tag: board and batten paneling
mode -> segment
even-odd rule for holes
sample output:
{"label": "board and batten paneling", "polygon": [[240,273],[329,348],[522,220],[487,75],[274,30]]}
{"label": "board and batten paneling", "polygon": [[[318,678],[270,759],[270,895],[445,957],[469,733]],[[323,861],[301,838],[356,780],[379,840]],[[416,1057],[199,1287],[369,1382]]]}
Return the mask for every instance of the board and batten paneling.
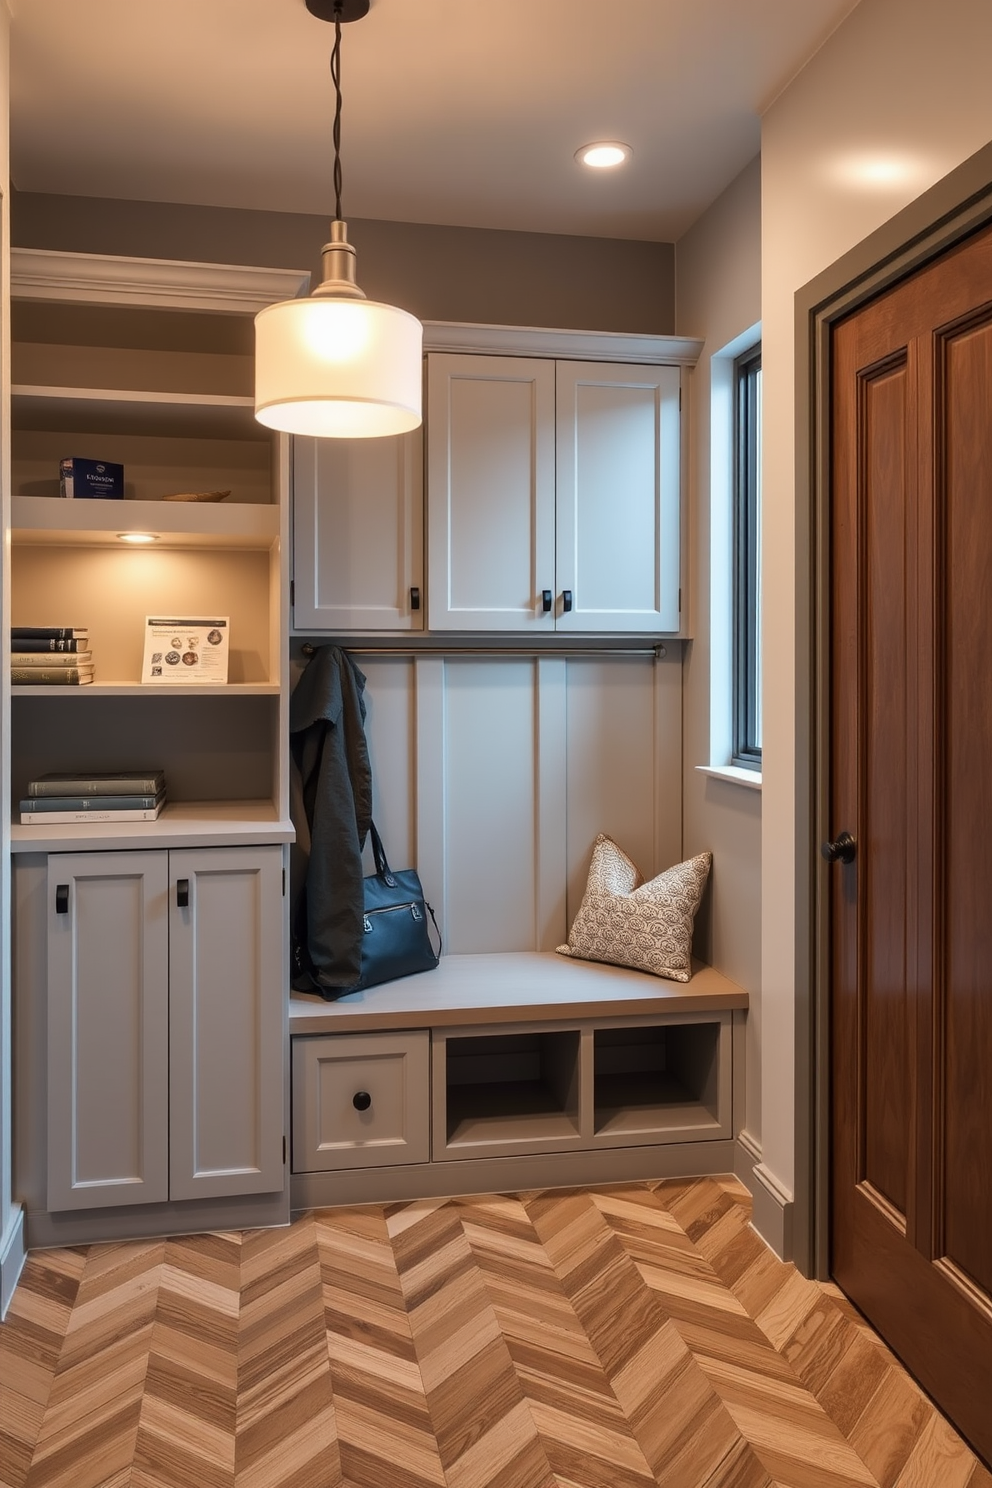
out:
{"label": "board and batten paneling", "polygon": [[376,818],[394,867],[415,863],[442,928],[445,952],[460,954],[553,949],[563,941],[581,900],[594,838],[601,831],[613,836],[648,878],[681,857],[679,774],[681,766],[681,662],[673,647],[669,656],[533,657],[356,657],[367,677],[367,730],[374,772]]}

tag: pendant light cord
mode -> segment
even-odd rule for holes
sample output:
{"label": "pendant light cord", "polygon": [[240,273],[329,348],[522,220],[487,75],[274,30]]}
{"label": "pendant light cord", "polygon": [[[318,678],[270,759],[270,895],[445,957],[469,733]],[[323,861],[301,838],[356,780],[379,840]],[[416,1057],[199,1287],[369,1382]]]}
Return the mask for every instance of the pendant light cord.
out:
{"label": "pendant light cord", "polygon": [[335,220],[342,220],[342,171],[340,155],[342,98],[341,85],[341,0],[335,0],[334,12],[335,30],[335,39],[330,62],[331,77],[335,90],[335,111],[332,134],[334,151],[333,179],[335,198]]}

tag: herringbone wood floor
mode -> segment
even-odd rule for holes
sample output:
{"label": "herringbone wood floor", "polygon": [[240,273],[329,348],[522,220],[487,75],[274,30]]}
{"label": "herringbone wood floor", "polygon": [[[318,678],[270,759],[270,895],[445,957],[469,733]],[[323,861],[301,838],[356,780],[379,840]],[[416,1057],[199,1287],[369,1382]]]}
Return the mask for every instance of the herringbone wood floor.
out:
{"label": "herringbone wood floor", "polygon": [[807,1280],[775,1258],[748,1226],[747,1194],[732,1178],[317,1211],[286,1229],[52,1251],[32,1254],[0,1335],[0,1485],[13,1488],[455,1488],[992,1488],[992,1479],[839,1294]]}

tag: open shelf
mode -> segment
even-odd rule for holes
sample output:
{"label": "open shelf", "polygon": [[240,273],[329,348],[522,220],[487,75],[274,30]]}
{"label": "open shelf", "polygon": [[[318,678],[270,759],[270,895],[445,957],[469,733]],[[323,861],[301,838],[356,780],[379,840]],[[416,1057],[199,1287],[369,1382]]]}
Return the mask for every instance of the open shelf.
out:
{"label": "open shelf", "polygon": [[626,1137],[690,1132],[697,1133],[708,1125],[719,1129],[718,1090],[719,1023],[702,1023],[632,1029],[596,1029],[593,1036],[594,1060],[593,1128],[596,1136]]}
{"label": "open shelf", "polygon": [[280,528],[280,508],[260,503],[78,500],[14,495],[11,504],[12,542],[25,546],[121,546],[118,533],[137,530],[156,533],[161,540],[153,546],[157,551],[167,547],[224,547],[234,549],[268,549],[278,540]]}
{"label": "open shelf", "polygon": [[274,802],[264,800],[169,802],[154,822],[137,822],[21,825],[18,821],[11,824],[11,851],[21,853],[97,849],[113,850],[139,847],[179,847],[235,845],[247,841],[257,844],[292,842],[296,834],[291,821],[281,817]]}
{"label": "open shelf", "polygon": [[165,435],[176,437],[271,441],[271,433],[254,418],[254,398],[229,394],[192,393],[14,384],[11,389],[11,415],[14,428],[30,432]]}
{"label": "open shelf", "polygon": [[434,1155],[451,1157],[498,1148],[548,1151],[580,1141],[577,1068],[580,1035],[574,1030],[495,1034],[448,1039],[446,1046],[446,1125],[443,1148]]}

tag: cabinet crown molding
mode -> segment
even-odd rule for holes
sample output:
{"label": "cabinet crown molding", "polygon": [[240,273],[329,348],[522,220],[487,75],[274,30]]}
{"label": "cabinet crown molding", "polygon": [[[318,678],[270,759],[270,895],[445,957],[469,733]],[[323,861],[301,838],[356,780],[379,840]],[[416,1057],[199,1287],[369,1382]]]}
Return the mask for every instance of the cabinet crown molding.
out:
{"label": "cabinet crown molding", "polygon": [[671,336],[449,322],[424,321],[424,352],[457,352],[565,358],[579,360],[690,366],[697,362],[704,343],[701,339]]}
{"label": "cabinet crown molding", "polygon": [[307,292],[310,274],[303,271],[92,254],[12,247],[10,283],[13,298],[153,307],[239,314],[255,313],[275,301],[296,297]]}

